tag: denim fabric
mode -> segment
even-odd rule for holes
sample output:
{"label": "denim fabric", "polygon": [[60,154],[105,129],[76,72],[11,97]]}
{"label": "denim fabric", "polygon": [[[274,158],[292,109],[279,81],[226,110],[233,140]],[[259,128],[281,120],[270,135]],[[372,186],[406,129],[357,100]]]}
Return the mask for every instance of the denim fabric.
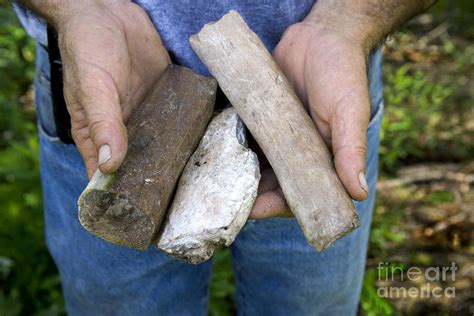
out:
{"label": "denim fabric", "polygon": [[44,19],[38,16],[31,11],[27,9],[16,1],[14,0],[12,2],[13,8],[21,24],[26,31],[28,35],[35,39],[39,43],[45,46],[47,45],[47,40],[46,23]]}
{"label": "denim fabric", "polygon": [[[195,265],[190,265],[164,255],[155,248],[142,252],[116,246],[93,236],[81,227],[77,218],[77,198],[87,183],[84,164],[75,146],[61,143],[56,135],[51,107],[51,94],[49,82],[49,65],[45,48],[38,44],[35,84],[41,154],[41,171],[44,199],[46,239],[48,247],[59,269],[67,310],[70,315],[207,315],[208,285],[212,269],[211,262]],[[367,176],[369,187],[369,200],[355,203],[361,220],[361,227],[340,240],[324,252],[318,253],[306,242],[295,219],[285,219],[249,220],[231,247],[237,287],[236,298],[240,315],[356,315],[363,276],[376,185],[380,126],[383,112],[383,105],[381,97],[382,85],[380,74],[380,54],[376,53],[372,60],[368,76],[370,80],[371,100],[377,103],[367,134]]]}

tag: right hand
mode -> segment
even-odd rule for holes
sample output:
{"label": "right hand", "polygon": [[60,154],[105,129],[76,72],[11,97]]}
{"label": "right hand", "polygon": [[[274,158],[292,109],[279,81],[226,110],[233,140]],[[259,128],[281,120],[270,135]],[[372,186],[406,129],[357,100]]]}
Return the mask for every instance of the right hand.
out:
{"label": "right hand", "polygon": [[130,1],[98,0],[72,1],[76,4],[70,4],[62,19],[58,19],[55,24],[58,34],[64,73],[64,96],[71,119],[71,134],[84,161],[89,179],[98,168],[102,173],[109,173],[116,171],[123,161],[127,151],[127,132],[124,124],[135,107],[139,104],[170,62],[169,56],[161,41],[160,37],[144,10]]}

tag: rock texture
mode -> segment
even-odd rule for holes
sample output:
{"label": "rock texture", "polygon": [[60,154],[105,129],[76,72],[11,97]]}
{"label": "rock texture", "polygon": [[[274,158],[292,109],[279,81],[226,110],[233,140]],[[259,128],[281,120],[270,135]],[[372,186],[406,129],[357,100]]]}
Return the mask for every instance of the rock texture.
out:
{"label": "rock texture", "polygon": [[125,161],[114,175],[104,175],[98,171],[94,176],[79,199],[79,220],[88,231],[101,238],[119,245],[144,250],[155,240],[179,177],[187,161],[197,146],[212,115],[217,85],[215,80],[195,74],[189,68],[170,65],[158,81],[146,99],[133,113],[127,125],[129,140],[128,152]]}
{"label": "rock texture", "polygon": [[230,245],[247,220],[256,197],[260,176],[258,160],[256,154],[246,147],[245,130],[242,122],[232,107],[213,118],[197,149],[188,162],[180,179],[174,200],[167,214],[163,230],[157,244],[158,248],[170,255],[196,264],[209,259],[212,255],[214,250],[219,244]]}

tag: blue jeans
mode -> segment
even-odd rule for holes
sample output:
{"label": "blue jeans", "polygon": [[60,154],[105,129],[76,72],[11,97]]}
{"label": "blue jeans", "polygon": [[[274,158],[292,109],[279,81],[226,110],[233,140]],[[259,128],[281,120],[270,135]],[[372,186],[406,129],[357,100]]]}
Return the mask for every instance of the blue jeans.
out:
{"label": "blue jeans", "polygon": [[[41,172],[43,188],[47,245],[59,269],[67,310],[72,315],[207,315],[208,287],[213,265],[210,261],[197,265],[190,265],[167,256],[153,247],[144,252],[119,247],[95,237],[82,228],[77,217],[77,199],[87,183],[86,173],[82,159],[75,146],[61,143],[56,134],[51,107],[51,93],[49,83],[49,66],[47,54],[43,47],[38,46],[35,84],[41,154]],[[369,199],[363,202],[355,202],[362,226],[323,252],[318,254],[306,241],[295,219],[278,218],[262,220],[249,220],[231,247],[233,266],[236,278],[236,299],[239,315],[356,315],[363,277],[372,212],[374,203],[378,161],[379,133],[383,110],[381,92],[380,67],[369,70],[372,103],[377,102],[373,109],[373,116],[367,132],[367,176],[369,187]],[[379,53],[372,58],[381,58]]]}

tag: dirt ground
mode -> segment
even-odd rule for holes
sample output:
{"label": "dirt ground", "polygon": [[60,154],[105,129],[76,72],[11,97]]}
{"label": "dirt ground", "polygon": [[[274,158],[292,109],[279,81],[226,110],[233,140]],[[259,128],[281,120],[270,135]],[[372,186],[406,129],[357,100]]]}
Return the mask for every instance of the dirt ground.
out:
{"label": "dirt ground", "polygon": [[[375,289],[415,288],[411,295],[398,295],[394,292],[386,298],[395,310],[386,313],[409,315],[474,315],[474,160],[472,155],[459,161],[450,145],[459,146],[456,142],[462,138],[466,144],[471,144],[470,153],[474,142],[474,110],[472,106],[474,95],[474,46],[471,39],[453,26],[449,19],[437,18],[426,13],[409,24],[406,31],[389,38],[384,48],[385,72],[395,70],[404,65],[411,71],[422,70],[431,81],[447,84],[456,87],[450,99],[450,111],[441,119],[452,122],[447,129],[437,131],[439,139],[446,142],[445,150],[425,151],[425,157],[433,161],[420,163],[416,162],[400,169],[394,176],[384,175],[378,185],[378,205],[375,212],[371,241],[372,245],[367,265],[368,276],[372,273]],[[455,264],[455,274],[436,278],[436,268],[449,267]],[[418,267],[422,272],[419,277],[406,278],[409,267]],[[421,295],[419,291],[440,288],[443,295]],[[379,234],[386,242],[377,241]],[[445,293],[453,289],[455,293]],[[422,273],[431,269],[431,273]],[[389,273],[380,275],[380,271]],[[426,136],[419,134],[420,139]]]}

